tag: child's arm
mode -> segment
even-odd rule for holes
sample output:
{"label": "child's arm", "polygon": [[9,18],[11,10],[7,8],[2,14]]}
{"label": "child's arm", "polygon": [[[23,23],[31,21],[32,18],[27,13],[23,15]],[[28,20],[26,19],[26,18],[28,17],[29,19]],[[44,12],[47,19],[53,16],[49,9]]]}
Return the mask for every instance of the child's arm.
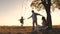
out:
{"label": "child's arm", "polygon": [[17,20],[20,21],[20,19]]}
{"label": "child's arm", "polygon": [[36,13],[38,15],[43,16],[43,15]]}
{"label": "child's arm", "polygon": [[29,18],[28,16],[28,19],[32,17],[31,15]]}

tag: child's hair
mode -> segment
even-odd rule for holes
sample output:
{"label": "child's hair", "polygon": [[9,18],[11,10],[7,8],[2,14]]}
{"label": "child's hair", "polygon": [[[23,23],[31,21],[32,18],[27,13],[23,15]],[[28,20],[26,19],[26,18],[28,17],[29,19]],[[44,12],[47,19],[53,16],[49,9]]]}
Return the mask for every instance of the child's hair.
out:
{"label": "child's hair", "polygon": [[23,16],[20,17],[23,19]]}
{"label": "child's hair", "polygon": [[34,13],[34,10],[32,10],[32,13]]}

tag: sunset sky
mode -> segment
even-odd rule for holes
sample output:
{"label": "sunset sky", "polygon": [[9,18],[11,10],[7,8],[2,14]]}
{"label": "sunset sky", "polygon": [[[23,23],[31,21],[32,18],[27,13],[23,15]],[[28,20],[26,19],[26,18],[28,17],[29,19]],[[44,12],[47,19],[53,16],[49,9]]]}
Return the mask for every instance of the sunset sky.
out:
{"label": "sunset sky", "polygon": [[[19,21],[19,20],[21,17],[22,16],[23,16],[25,20],[24,21],[24,26],[32,26],[32,19],[26,19],[31,16],[32,12],[31,14],[32,7],[31,9],[30,5],[33,0],[0,0],[0,26],[20,26],[21,25]],[[60,10],[56,8],[55,7],[54,13],[52,10],[51,12],[52,20],[52,24],[55,25],[60,25]],[[43,15],[43,17],[44,15],[46,19],[46,14],[45,10],[42,10],[38,12],[38,11],[34,9],[34,11],[38,13]],[[42,16],[37,16],[38,18],[38,23],[40,26],[42,22],[41,17]]]}

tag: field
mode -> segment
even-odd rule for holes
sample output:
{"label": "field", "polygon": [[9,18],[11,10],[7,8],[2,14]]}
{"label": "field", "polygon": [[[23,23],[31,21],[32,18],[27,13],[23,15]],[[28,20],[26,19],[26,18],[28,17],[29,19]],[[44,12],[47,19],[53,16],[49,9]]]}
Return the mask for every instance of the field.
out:
{"label": "field", "polygon": [[[31,34],[32,32],[32,27],[30,26],[23,26],[25,27],[17,26],[0,26],[0,34]],[[48,32],[51,34],[60,34],[60,26],[53,26],[53,29]],[[38,34],[42,34],[42,31],[39,31]]]}

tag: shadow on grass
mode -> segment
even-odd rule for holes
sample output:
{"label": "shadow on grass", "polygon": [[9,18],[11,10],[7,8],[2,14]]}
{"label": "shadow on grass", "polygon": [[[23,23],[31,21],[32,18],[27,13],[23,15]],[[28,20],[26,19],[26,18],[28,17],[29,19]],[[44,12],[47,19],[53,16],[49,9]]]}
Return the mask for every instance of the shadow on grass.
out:
{"label": "shadow on grass", "polygon": [[36,31],[30,33],[32,34],[60,34],[60,28],[54,28],[50,30],[43,30],[38,32]]}

